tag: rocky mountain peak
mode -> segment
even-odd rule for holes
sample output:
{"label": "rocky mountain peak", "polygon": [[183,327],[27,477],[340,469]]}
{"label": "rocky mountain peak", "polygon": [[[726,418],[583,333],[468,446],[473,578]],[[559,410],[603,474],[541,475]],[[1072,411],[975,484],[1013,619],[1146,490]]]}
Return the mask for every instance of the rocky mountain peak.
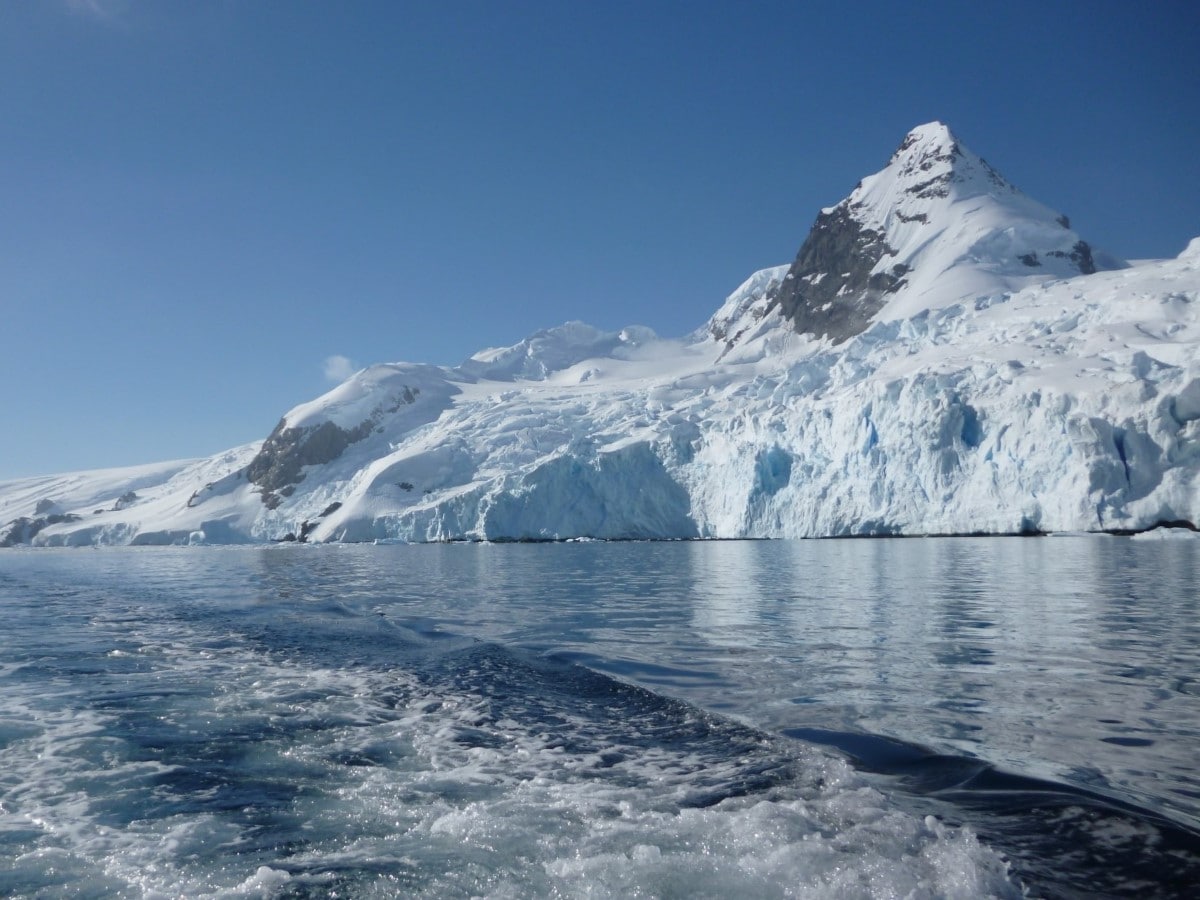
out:
{"label": "rocky mountain peak", "polygon": [[906,135],[884,169],[860,181],[851,194],[835,206],[822,210],[778,291],[775,304],[796,331],[842,342],[866,329],[880,314],[911,315],[919,312],[927,296],[942,302],[1018,289],[1031,281],[1068,277],[1123,265],[1119,260],[1094,256],[1091,247],[1070,229],[1068,218],[1023,195],[988,163],[965,147],[945,124],[935,121],[916,127]]}
{"label": "rocky mountain peak", "polygon": [[895,168],[904,176],[914,175],[918,172],[928,173],[937,168],[952,168],[956,160],[963,159],[963,150],[954,134],[943,123],[935,121],[914,128],[905,137],[889,161],[889,168]]}
{"label": "rocky mountain peak", "polygon": [[910,131],[892,156],[886,169],[876,177],[883,180],[887,176],[896,181],[902,194],[920,199],[947,198],[950,194],[953,186],[976,183],[986,191],[1016,192],[1014,188],[984,160],[963,146],[947,126],[935,120]]}
{"label": "rocky mountain peak", "polygon": [[[905,137],[882,170],[861,180],[840,204],[853,212],[856,219],[866,226],[888,230],[897,224],[926,224],[956,201],[978,196],[988,197],[1002,202],[1028,200],[995,169],[963,144],[945,124],[932,122],[913,129]],[[1062,227],[1069,227],[1065,217],[1056,217]]]}

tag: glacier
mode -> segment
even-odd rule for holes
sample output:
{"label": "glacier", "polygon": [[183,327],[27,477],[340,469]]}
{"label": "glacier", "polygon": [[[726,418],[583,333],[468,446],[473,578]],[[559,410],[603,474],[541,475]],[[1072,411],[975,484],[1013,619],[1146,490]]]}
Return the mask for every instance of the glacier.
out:
{"label": "glacier", "polygon": [[1200,515],[1200,237],[1175,258],[1128,263],[1089,245],[1062,216],[1021,193],[938,122],[910,131],[884,169],[866,178],[838,205],[822,210],[794,262],[753,273],[694,333],[669,340],[636,325],[611,333],[575,321],[541,331],[512,346],[483,350],[457,366],[399,363],[369,366],[323,396],[287,411],[267,439],[200,460],[0,482],[0,546],[267,542],[755,538],[1145,531],[1165,524],[1194,530]]}

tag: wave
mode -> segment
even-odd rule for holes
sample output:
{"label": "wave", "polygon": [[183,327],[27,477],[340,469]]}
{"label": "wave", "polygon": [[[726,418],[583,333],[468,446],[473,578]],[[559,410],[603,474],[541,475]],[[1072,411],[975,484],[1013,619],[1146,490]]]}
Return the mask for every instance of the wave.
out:
{"label": "wave", "polygon": [[1002,859],[967,828],[903,810],[834,753],[747,726],[563,660],[449,634],[420,622],[347,614],[334,603],[300,614],[281,605],[205,611],[192,605],[165,616],[95,613],[89,643],[60,664],[43,654],[9,680],[0,715],[8,724],[5,771],[0,777],[0,854],[13,863],[0,879],[0,893],[21,897],[45,894],[235,896],[549,896],[952,897],[1021,896]]}
{"label": "wave", "polygon": [[890,795],[908,799],[911,808],[935,812],[941,819],[969,827],[986,843],[1010,859],[1015,874],[1039,896],[1066,898],[1127,897],[1152,898],[1192,897],[1200,883],[1200,830],[1163,814],[1094,790],[1006,771],[977,758],[941,754],[921,746],[881,736],[810,728],[786,729],[787,736],[839,750],[861,772],[883,776],[879,783]]}
{"label": "wave", "polygon": [[71,597],[70,609],[86,609],[87,625],[66,645],[37,644],[5,665],[0,720],[6,768],[0,774],[0,858],[12,863],[0,876],[0,894],[251,896],[542,896],[849,897],[1184,896],[1200,879],[1200,839],[1190,827],[1098,793],[1000,771],[980,760],[946,756],[881,737],[802,729],[773,734],[666,695],[653,683],[662,674],[648,664],[645,686],[607,675],[560,656],[472,638],[443,627],[444,619],[404,617],[319,594],[299,578],[264,595],[172,603],[110,597],[89,606]]}

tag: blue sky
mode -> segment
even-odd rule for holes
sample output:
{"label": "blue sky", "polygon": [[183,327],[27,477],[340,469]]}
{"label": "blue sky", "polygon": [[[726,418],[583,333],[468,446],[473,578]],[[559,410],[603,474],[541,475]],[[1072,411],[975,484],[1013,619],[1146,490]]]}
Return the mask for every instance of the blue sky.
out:
{"label": "blue sky", "polygon": [[1026,192],[1060,211],[1094,244],[1129,258],[1174,255],[1200,230],[1200,6],[1194,2],[824,3],[642,2],[257,2],[250,0],[43,0],[5,5],[0,15],[0,398],[0,478],[204,455],[266,435],[286,410],[330,388],[328,360],[457,363],[481,347],[513,343],[534,330],[577,318],[612,330],[635,322],[675,337],[699,326],[754,269],[791,261],[820,207],[834,204],[885,161],[910,127],[937,118]]}

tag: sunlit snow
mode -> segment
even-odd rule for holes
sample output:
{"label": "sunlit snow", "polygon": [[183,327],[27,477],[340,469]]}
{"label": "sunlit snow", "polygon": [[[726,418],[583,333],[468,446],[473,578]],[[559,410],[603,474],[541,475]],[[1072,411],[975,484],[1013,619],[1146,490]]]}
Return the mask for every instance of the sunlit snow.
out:
{"label": "sunlit snow", "polygon": [[[287,412],[272,438],[277,458],[264,458],[256,444],[195,462],[0,483],[0,541],[58,545],[262,541],[296,537],[313,541],[747,537],[1131,530],[1200,519],[1200,238],[1177,258],[1125,265],[1098,253],[1096,273],[1070,277],[1065,259],[1080,239],[1056,214],[1011,188],[986,164],[965,152],[948,191],[918,198],[919,187],[955,142],[936,122],[914,130],[886,169],[864,180],[846,202],[882,232],[910,274],[864,330],[843,343],[797,333],[772,300],[789,267],[763,269],[735,291],[702,328],[681,339],[665,340],[640,326],[609,333],[575,321],[539,332],[513,346],[481,351],[457,367],[400,364],[368,366],[328,393]],[[913,171],[914,159],[932,159],[928,171]]]}

